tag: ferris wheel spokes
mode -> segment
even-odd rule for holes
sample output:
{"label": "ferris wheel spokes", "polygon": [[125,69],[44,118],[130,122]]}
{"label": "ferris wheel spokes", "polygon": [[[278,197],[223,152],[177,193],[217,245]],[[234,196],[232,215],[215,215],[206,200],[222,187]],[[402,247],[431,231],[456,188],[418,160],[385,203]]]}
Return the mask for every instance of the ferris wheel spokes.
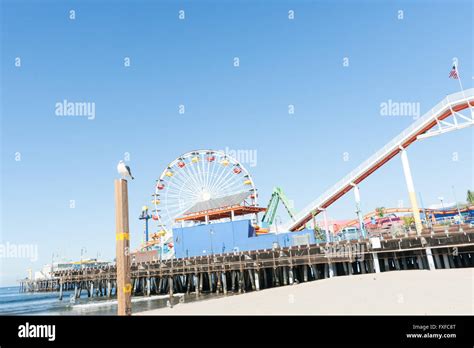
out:
{"label": "ferris wheel spokes", "polygon": [[[247,192],[251,199],[250,205],[256,205],[256,190],[253,181],[243,166],[237,161],[221,151],[205,150],[197,150],[182,155],[170,163],[160,176],[155,189],[154,201],[157,219],[167,232],[171,230],[177,218],[182,216],[199,202],[203,202],[240,193]],[[157,209],[160,204],[162,209]]]}

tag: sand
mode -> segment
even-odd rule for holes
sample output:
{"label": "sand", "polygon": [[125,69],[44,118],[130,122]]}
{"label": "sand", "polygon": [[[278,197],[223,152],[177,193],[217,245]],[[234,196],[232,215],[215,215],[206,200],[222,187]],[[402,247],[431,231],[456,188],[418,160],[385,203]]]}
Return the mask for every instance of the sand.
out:
{"label": "sand", "polygon": [[164,308],[138,313],[138,315],[268,315],[367,314],[416,314],[420,315],[463,314],[474,314],[474,268],[466,268],[429,271],[425,270],[394,271],[381,273],[349,276],[342,276],[305,283],[274,288],[232,296],[189,303],[178,304],[171,308]]}

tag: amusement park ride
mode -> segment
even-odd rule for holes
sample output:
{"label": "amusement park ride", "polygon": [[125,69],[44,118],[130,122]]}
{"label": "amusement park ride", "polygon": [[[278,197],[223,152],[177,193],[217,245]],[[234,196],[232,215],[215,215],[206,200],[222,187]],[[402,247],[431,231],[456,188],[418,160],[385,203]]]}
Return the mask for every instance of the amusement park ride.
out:
{"label": "amusement park ride", "polygon": [[[173,238],[172,231],[173,225],[178,223],[183,227],[226,219],[233,220],[237,217],[250,214],[256,215],[254,221],[257,225],[258,213],[267,210],[257,205],[258,197],[257,190],[250,174],[242,164],[222,151],[208,150],[196,150],[181,155],[167,165],[156,182],[155,191],[152,196],[152,204],[154,208],[149,214],[148,207],[143,207],[140,218],[146,222],[145,233],[145,241],[141,249],[156,248],[160,250],[163,258],[167,258],[173,254]],[[156,221],[159,227],[159,232],[148,235],[148,219]]]}
{"label": "amusement park ride", "polygon": [[291,219],[294,219],[295,214],[289,201],[281,188],[275,187],[273,191],[265,213],[262,219],[262,226],[267,227],[272,226],[275,220],[277,210],[279,202],[281,202],[286,210]]}
{"label": "amusement park ride", "polygon": [[[290,231],[300,230],[320,212],[325,212],[327,208],[352,189],[354,189],[356,207],[360,204],[359,184],[394,157],[400,153],[406,182],[413,214],[415,218],[417,233],[419,234],[422,226],[418,212],[418,206],[406,148],[410,145],[419,140],[468,127],[474,125],[474,116],[473,112],[474,102],[474,87],[447,96],[439,103],[413,123],[355,169],[339,181],[297,214],[294,219],[284,225],[284,229]],[[362,221],[360,209],[356,208],[359,221]],[[466,115],[460,113],[464,110],[470,110],[470,114]],[[452,118],[451,123],[446,120]]]}
{"label": "amusement park ride", "polygon": [[[232,222],[237,217],[253,214],[252,224],[257,235],[268,233],[274,223],[279,201],[283,204],[290,217],[288,222],[280,226],[280,232],[303,231],[312,220],[315,225],[315,216],[323,212],[325,224],[326,240],[329,240],[326,209],[349,191],[354,189],[357,219],[350,224],[358,223],[362,239],[366,237],[363,217],[360,208],[360,195],[358,185],[400,152],[413,215],[415,222],[417,234],[421,233],[422,224],[406,150],[407,147],[418,140],[474,125],[474,88],[449,95],[345,177],[298,213],[294,213],[288,200],[280,188],[275,188],[266,209],[257,205],[258,193],[251,175],[242,164],[222,151],[206,150],[197,150],[183,154],[167,165],[156,182],[155,191],[152,196],[153,209],[149,212],[148,207],[144,207],[139,218],[145,221],[145,239],[141,250],[159,250],[160,256],[166,259],[174,256],[173,226],[183,228],[218,222],[224,220]],[[158,223],[158,232],[149,235],[148,223],[150,219]],[[259,212],[265,212],[259,227]],[[461,110],[470,110],[470,115],[462,115]],[[446,121],[451,116],[452,122]]]}

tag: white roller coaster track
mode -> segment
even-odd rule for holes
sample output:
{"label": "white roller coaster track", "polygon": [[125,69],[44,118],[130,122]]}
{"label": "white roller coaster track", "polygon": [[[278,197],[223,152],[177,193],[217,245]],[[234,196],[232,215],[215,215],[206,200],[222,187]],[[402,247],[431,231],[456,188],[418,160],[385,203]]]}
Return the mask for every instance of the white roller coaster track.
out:
{"label": "white roller coaster track", "polygon": [[[353,184],[358,184],[405,148],[415,141],[419,139],[440,134],[474,125],[474,117],[473,113],[474,103],[474,87],[463,91],[448,95],[444,99],[389,142],[355,169],[331,187],[297,214],[292,220],[279,227],[279,231],[294,231],[303,228],[312,218],[312,217],[325,209],[353,188]],[[470,108],[470,117],[462,115],[458,111]],[[448,122],[443,120],[451,116],[453,117],[453,123]]]}

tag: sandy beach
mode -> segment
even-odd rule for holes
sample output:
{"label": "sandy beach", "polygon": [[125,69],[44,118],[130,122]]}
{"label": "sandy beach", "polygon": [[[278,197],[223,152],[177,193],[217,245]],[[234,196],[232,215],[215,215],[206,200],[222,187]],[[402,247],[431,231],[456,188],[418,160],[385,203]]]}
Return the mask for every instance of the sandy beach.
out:
{"label": "sandy beach", "polygon": [[352,276],[344,276],[270,289],[222,298],[190,303],[177,304],[172,308],[164,308],[138,313],[136,315],[273,315],[362,314],[416,314],[420,315],[463,314],[474,314],[474,268],[429,271],[425,270],[395,271],[376,274],[368,274]]}

